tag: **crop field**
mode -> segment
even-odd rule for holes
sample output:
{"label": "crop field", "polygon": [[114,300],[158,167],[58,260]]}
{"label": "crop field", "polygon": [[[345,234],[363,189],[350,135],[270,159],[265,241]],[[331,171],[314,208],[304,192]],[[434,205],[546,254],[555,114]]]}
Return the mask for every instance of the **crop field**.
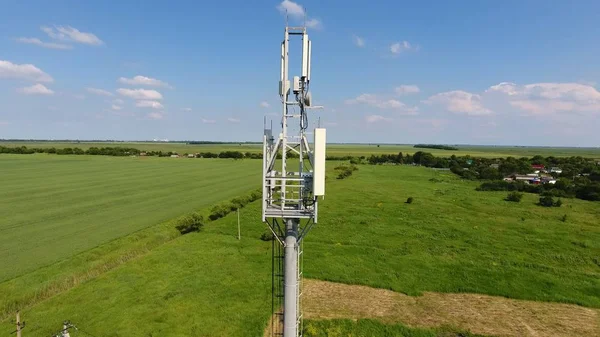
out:
{"label": "crop field", "polygon": [[[345,180],[335,180],[332,171],[328,180],[327,195],[320,208],[320,221],[307,237],[304,246],[304,274],[307,278],[382,288],[417,297],[425,292],[487,294],[505,298],[578,304],[597,313],[600,306],[600,228],[598,203],[565,198],[561,208],[545,208],[535,205],[538,196],[527,193],[520,203],[505,202],[503,192],[475,192],[476,182],[460,180],[451,173],[410,166],[378,166],[360,165],[359,170]],[[241,210],[242,240],[237,240],[237,218],[234,213],[208,224],[199,232],[178,237],[129,262],[45,300],[23,309],[31,336],[46,336],[59,329],[61,321],[68,319],[90,334],[97,336],[262,336],[270,315],[271,267],[270,253],[271,243],[258,239],[266,228],[260,221],[260,202],[254,202]],[[407,327],[400,322],[332,320],[327,322],[314,317],[305,323],[307,336],[346,336],[350,330],[357,336],[458,336],[449,332],[465,330],[465,326],[430,328]],[[138,164],[133,158],[101,158],[109,162],[116,160]],[[0,327],[8,331],[11,326],[5,318]],[[414,197],[413,203],[405,204],[407,197]],[[73,332],[72,336],[85,336],[80,332]],[[329,162],[329,171],[336,164]],[[566,213],[567,221],[560,220]]]}
{"label": "crop field", "polygon": [[[600,159],[600,148],[546,147],[506,146],[488,146],[458,145],[459,151],[432,149],[415,148],[411,145],[367,144],[328,144],[327,151],[329,156],[365,156],[385,154],[396,154],[400,152],[411,154],[418,151],[424,151],[429,152],[436,156],[449,156],[454,155],[458,156],[469,155],[476,157],[505,157],[509,156],[518,157],[539,155],[546,156],[566,157],[571,156],[580,156]],[[170,151],[182,154],[186,153],[207,152],[238,151],[255,153],[262,152],[262,144],[249,144],[245,143],[235,144],[191,144],[171,142],[167,143],[155,142],[117,142],[113,143],[105,142],[100,143],[86,142],[0,142],[0,146],[14,147],[23,146],[39,148],[54,148],[77,147],[85,150],[91,147],[131,147],[146,151]]]}
{"label": "crop field", "polygon": [[0,226],[0,282],[67,258],[73,255],[193,210],[208,206],[251,189],[260,183],[260,161],[204,160],[197,160],[162,158],[124,158],[93,156],[21,155],[0,155]]}

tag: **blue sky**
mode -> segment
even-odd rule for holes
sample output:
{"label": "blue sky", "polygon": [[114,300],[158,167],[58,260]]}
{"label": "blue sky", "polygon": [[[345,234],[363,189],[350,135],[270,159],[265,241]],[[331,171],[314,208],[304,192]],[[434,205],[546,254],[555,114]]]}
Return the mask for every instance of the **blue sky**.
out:
{"label": "blue sky", "polygon": [[283,1],[58,1],[4,1],[0,13],[0,138],[75,139],[141,139],[260,141],[264,116],[278,122],[280,109],[278,92],[279,52],[285,21],[282,11],[286,7],[291,24],[304,23],[303,7],[313,45],[311,91],[315,101],[326,109],[311,112],[313,118],[321,117],[331,142],[444,143],[586,146],[600,146],[600,1],[587,1]]}

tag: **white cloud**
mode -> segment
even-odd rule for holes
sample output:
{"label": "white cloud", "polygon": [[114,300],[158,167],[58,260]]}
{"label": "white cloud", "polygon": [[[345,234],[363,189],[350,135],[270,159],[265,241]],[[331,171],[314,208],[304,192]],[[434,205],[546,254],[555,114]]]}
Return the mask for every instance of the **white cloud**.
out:
{"label": "white cloud", "polygon": [[380,115],[369,115],[365,117],[366,122],[368,123],[385,122],[389,122],[393,120],[390,118],[384,117]]}
{"label": "white cloud", "polygon": [[90,87],[86,88],[86,91],[93,94],[103,96],[114,96],[114,94],[108,91],[101,89],[93,88]]}
{"label": "white cloud", "polygon": [[117,91],[120,95],[131,98],[137,100],[161,100],[163,97],[161,93],[155,90],[139,89],[131,89],[119,88]]}
{"label": "white cloud", "polygon": [[114,99],[113,102],[114,104],[118,104],[120,105],[124,104],[124,101],[121,99]]}
{"label": "white cloud", "polygon": [[412,45],[407,41],[400,41],[402,42],[397,42],[390,45],[390,50],[392,54],[397,55],[404,52],[409,51],[416,51],[420,48],[418,46],[414,46]]}
{"label": "white cloud", "polygon": [[182,108],[181,110],[186,112],[190,112],[193,110],[191,108],[187,107],[188,108]]}
{"label": "white cloud", "polygon": [[121,77],[117,80],[121,83],[131,85],[140,86],[144,86],[163,87],[172,88],[169,84],[160,80],[139,75],[132,78],[129,78]]}
{"label": "white cloud", "polygon": [[35,84],[35,85],[28,87],[21,88],[17,89],[18,92],[23,94],[30,95],[53,95],[54,91],[51,90],[41,84]]}
{"label": "white cloud", "polygon": [[[277,7],[277,8],[281,14],[286,15],[286,14],[290,17],[294,19],[299,20],[304,19],[306,14],[304,8],[299,4],[295,2],[287,0],[283,0]],[[322,28],[322,23],[320,19],[315,18],[306,19],[304,23],[307,28],[319,29]]]}
{"label": "white cloud", "polygon": [[16,39],[17,42],[27,44],[31,44],[50,49],[67,50],[72,49],[72,46],[64,44],[49,42],[44,42],[37,38],[28,38],[22,37]]}
{"label": "white cloud", "polygon": [[313,18],[306,20],[305,25],[308,28],[318,29],[322,28],[322,23],[319,19]]}
{"label": "white cloud", "polygon": [[153,112],[148,114],[147,113],[147,117],[154,120],[158,120],[163,118],[164,116],[164,115],[158,112]]}
{"label": "white cloud", "polygon": [[364,104],[382,109],[401,109],[407,106],[403,103],[394,99],[385,99],[381,98],[376,95],[372,94],[362,94],[357,97],[353,99],[346,100],[345,103],[350,105],[359,104]]}
{"label": "white cloud", "polygon": [[264,101],[260,103],[260,106],[264,108],[269,108],[270,106],[270,104],[268,102]]}
{"label": "white cloud", "polygon": [[405,95],[419,93],[420,91],[419,87],[415,85],[399,85],[401,86],[394,88],[395,92],[399,95]]}
{"label": "white cloud", "polygon": [[31,64],[15,64],[8,61],[0,60],[0,78],[17,79],[34,81],[39,82],[53,82],[53,78],[49,75],[38,68]]}
{"label": "white cloud", "polygon": [[147,108],[159,109],[163,109],[164,107],[160,102],[147,100],[142,100],[137,102],[136,103],[136,107]]}
{"label": "white cloud", "polygon": [[111,106],[112,110],[119,111],[117,110],[122,110],[122,107],[114,104]]}
{"label": "white cloud", "polygon": [[494,113],[489,109],[484,107],[482,103],[482,99],[480,95],[474,94],[459,90],[454,91],[444,92],[432,96],[423,102],[429,104],[434,104],[443,106],[447,110],[451,112],[476,116],[477,115],[489,115]]}
{"label": "white cloud", "polygon": [[226,119],[229,121],[227,122],[235,123],[239,123],[240,121],[241,120],[236,118],[230,117]]}
{"label": "white cloud", "polygon": [[600,113],[600,91],[590,85],[579,83],[536,83],[524,85],[518,85],[514,83],[507,82],[503,82],[487,89],[484,93],[500,98],[511,106],[516,108],[525,113],[535,115],[545,115],[559,113],[581,112]]}
{"label": "white cloud", "polygon": [[68,26],[56,26],[52,27],[42,26],[41,29],[43,31],[51,38],[63,41],[68,41],[85,44],[92,45],[101,45],[105,43],[95,35],[91,33],[82,32],[75,28]]}
{"label": "white cloud", "polygon": [[207,124],[215,124],[216,122],[216,120],[206,119],[202,118],[202,123]]}
{"label": "white cloud", "polygon": [[298,18],[302,18],[305,14],[304,10],[299,4],[292,1],[287,0],[283,0],[277,7],[277,8],[281,13],[285,15],[286,13],[290,16],[293,16]]}
{"label": "white cloud", "polygon": [[11,123],[7,121],[4,121],[0,120],[0,126],[4,126],[12,124]]}
{"label": "white cloud", "polygon": [[358,36],[354,35],[353,38],[354,44],[358,47],[363,48],[365,46],[365,42],[364,38],[362,38]]}
{"label": "white cloud", "polygon": [[498,84],[493,86],[492,86],[485,91],[488,92],[498,92],[506,94],[510,96],[517,94],[516,88],[516,84],[511,82],[502,82]]}

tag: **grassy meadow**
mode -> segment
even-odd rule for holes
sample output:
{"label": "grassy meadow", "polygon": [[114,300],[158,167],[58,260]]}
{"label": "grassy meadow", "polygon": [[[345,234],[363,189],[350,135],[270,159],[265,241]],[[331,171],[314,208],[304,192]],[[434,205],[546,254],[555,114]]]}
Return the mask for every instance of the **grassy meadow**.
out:
{"label": "grassy meadow", "polygon": [[[512,298],[573,303],[594,308],[600,308],[600,232],[598,203],[568,198],[560,208],[543,208],[535,205],[538,196],[526,194],[521,203],[505,202],[503,192],[475,192],[477,183],[458,179],[453,174],[419,167],[362,165],[346,180],[334,180],[333,163],[328,162],[330,172],[326,197],[320,205],[319,222],[308,235],[304,244],[304,277],[390,289],[411,295],[418,295],[425,291],[482,293]],[[22,310],[29,336],[46,336],[59,329],[62,321],[68,318],[83,330],[96,336],[262,336],[270,314],[271,266],[270,243],[258,239],[266,228],[260,221],[260,202],[255,202],[241,210],[242,240],[237,241],[237,218],[235,214],[207,224],[200,232],[177,237],[121,265]],[[420,330],[368,321],[338,321],[306,321],[307,336],[346,336],[350,330],[357,336],[457,336],[442,330]],[[8,331],[12,326],[6,318],[0,325],[0,330]],[[411,205],[403,203],[411,196],[415,199]],[[85,336],[80,331],[71,336]],[[567,222],[560,220],[566,213]],[[131,160],[125,158],[105,160]]]}
{"label": "grassy meadow", "polygon": [[[328,144],[327,153],[331,156],[365,156],[385,154],[396,154],[400,152],[407,154],[413,154],[418,151],[424,151],[429,152],[436,156],[449,156],[454,155],[458,156],[469,155],[476,157],[505,157],[509,156],[518,157],[539,155],[546,156],[566,157],[571,156],[580,156],[600,159],[600,148],[546,147],[506,146],[491,146],[457,145],[459,151],[452,151],[436,149],[425,149],[415,148],[411,145],[369,144]],[[14,142],[0,141],[0,146],[14,147],[23,146],[39,148],[54,148],[77,147],[85,150],[91,147],[131,147],[146,151],[171,151],[181,154],[185,153],[208,152],[236,151],[256,153],[262,152],[262,144],[249,144],[245,143],[235,144],[191,144],[171,142],[167,143],[161,142],[102,142],[98,143],[88,142]]]}
{"label": "grassy meadow", "polygon": [[0,282],[62,260],[89,249],[199,208],[207,207],[220,201],[255,188],[260,182],[260,161],[202,160],[159,158],[122,158],[98,156],[14,155],[0,155],[0,201]]}

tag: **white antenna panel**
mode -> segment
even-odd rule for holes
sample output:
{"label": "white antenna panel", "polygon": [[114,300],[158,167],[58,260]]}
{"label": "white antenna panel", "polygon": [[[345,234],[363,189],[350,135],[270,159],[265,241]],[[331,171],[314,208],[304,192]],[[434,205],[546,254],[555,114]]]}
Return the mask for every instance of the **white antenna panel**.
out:
{"label": "white antenna panel", "polygon": [[307,33],[303,34],[303,38],[302,59],[302,77],[308,78],[310,64],[309,66],[309,44],[310,42],[308,38],[308,37]]}
{"label": "white antenna panel", "polygon": [[311,57],[312,45],[312,41],[309,40],[308,43],[308,67],[306,80],[309,82],[310,81],[311,73]]}
{"label": "white antenna panel", "polygon": [[326,149],[326,128],[314,128],[314,151],[313,174],[313,194],[316,196],[324,196],[325,192],[325,171]]}

